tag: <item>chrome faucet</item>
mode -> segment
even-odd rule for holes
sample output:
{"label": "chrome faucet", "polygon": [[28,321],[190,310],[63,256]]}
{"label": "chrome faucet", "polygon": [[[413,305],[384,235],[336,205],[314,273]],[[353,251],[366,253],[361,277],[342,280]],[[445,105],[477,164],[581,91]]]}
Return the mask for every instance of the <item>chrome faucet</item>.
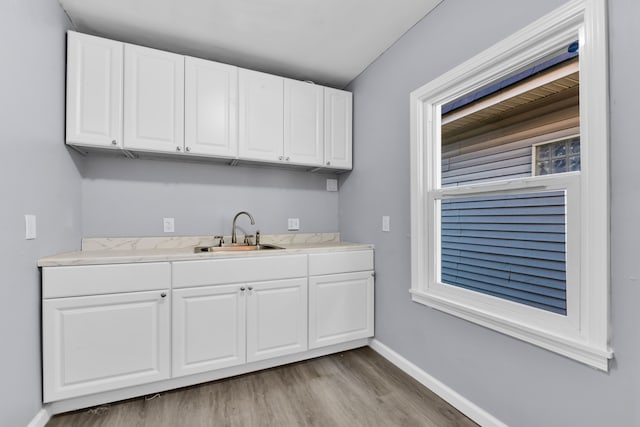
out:
{"label": "chrome faucet", "polygon": [[255,225],[255,222],[253,216],[249,213],[245,211],[241,211],[236,214],[233,220],[232,228],[231,243],[233,244],[237,244],[236,223],[237,220],[239,216],[243,214],[248,216],[250,219],[252,225]]}

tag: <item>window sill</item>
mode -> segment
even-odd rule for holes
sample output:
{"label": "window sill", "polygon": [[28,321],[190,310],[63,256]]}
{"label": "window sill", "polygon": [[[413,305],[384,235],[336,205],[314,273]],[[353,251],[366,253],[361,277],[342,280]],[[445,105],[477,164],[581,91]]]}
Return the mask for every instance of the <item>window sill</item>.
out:
{"label": "window sill", "polygon": [[551,333],[545,330],[511,321],[489,312],[465,305],[449,299],[412,289],[410,291],[413,301],[461,318],[524,341],[562,355],[603,371],[608,371],[608,361],[613,358],[613,351],[609,348],[601,348],[582,342],[571,340]]}

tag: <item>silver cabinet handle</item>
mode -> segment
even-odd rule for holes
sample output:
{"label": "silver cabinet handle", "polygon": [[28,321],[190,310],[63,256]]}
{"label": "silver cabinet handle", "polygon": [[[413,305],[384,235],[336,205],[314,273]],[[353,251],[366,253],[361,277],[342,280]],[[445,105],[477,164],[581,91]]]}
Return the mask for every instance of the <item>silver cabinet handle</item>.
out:
{"label": "silver cabinet handle", "polygon": [[181,147],[177,146],[176,149],[176,151],[180,152],[181,151]]}
{"label": "silver cabinet handle", "polygon": [[330,166],[331,162],[329,161],[327,161],[326,164],[328,166]]}
{"label": "silver cabinet handle", "polygon": [[283,160],[283,156],[279,156],[278,160],[279,158],[279,160]]}
{"label": "silver cabinet handle", "polygon": [[190,147],[186,147],[185,150],[185,151],[190,152]]}
{"label": "silver cabinet handle", "polygon": [[111,141],[111,144],[115,146],[116,144],[117,146],[117,142],[115,139]]}
{"label": "silver cabinet handle", "polygon": [[252,286],[248,286],[248,290],[251,291],[253,290],[253,287]]}
{"label": "silver cabinet handle", "polygon": [[244,287],[240,287],[240,291],[243,292],[245,291],[245,287],[243,286]]}
{"label": "silver cabinet handle", "polygon": [[163,292],[159,295],[163,298],[164,298],[168,295],[164,292]]}
{"label": "silver cabinet handle", "polygon": [[285,160],[288,161],[290,161],[290,157],[287,156]]}

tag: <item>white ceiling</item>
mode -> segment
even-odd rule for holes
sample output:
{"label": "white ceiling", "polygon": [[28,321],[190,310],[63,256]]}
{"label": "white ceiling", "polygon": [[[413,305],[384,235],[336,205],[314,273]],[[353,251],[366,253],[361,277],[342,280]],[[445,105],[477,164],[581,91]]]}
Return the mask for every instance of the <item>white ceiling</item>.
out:
{"label": "white ceiling", "polygon": [[137,44],[237,65],[243,67],[342,88],[359,74],[403,34],[443,0],[60,0],[61,4],[79,31]]}

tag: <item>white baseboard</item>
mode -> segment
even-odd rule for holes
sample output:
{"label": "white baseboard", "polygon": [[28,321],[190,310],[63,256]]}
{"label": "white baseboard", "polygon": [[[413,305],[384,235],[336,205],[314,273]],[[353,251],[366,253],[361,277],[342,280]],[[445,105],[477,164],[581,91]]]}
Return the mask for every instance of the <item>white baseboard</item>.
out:
{"label": "white baseboard", "polygon": [[376,339],[371,339],[369,345],[372,349],[413,378],[428,388],[475,422],[484,427],[508,427],[508,426],[483,409],[464,397],[400,355]]}
{"label": "white baseboard", "polygon": [[49,409],[49,405],[45,404],[43,407],[35,416],[27,426],[28,427],[45,427],[51,418],[52,415]]}

